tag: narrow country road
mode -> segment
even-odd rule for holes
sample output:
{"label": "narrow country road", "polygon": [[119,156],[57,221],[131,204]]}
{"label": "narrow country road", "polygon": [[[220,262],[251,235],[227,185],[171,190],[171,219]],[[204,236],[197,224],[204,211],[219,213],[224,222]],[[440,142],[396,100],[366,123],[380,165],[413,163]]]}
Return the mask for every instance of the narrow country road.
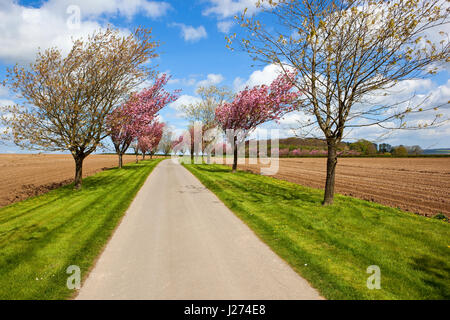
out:
{"label": "narrow country road", "polygon": [[140,191],[79,292],[77,299],[320,299],[318,292],[314,289],[266,246],[255,234],[189,172],[179,164],[166,159],[155,168]]}

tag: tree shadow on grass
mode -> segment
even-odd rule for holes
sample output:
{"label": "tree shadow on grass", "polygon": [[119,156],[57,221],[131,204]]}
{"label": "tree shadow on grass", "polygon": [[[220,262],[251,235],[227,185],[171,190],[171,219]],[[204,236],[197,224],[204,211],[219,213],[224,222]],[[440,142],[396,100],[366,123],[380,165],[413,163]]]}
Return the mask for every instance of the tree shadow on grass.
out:
{"label": "tree shadow on grass", "polygon": [[103,168],[102,167],[102,171],[113,171],[118,170],[116,171],[125,170],[136,170],[141,168],[146,165],[134,164],[132,165],[134,166],[128,166],[126,165],[121,168],[116,167],[106,168],[107,167]]}
{"label": "tree shadow on grass", "polygon": [[450,285],[449,281],[450,277],[450,267],[448,263],[445,259],[440,259],[426,255],[421,255],[412,259],[413,263],[410,263],[413,269],[423,272],[426,275],[420,280],[426,284],[433,288],[436,293],[437,297],[429,297],[435,299],[450,299]]}
{"label": "tree shadow on grass", "polygon": [[[82,189],[79,191],[89,190],[93,191],[95,189],[103,190],[105,188],[117,188],[120,184],[120,182],[125,183],[129,182],[129,179],[134,179],[137,175],[131,171],[135,171],[140,168],[129,168],[125,169],[125,167],[121,169],[117,169],[116,174],[100,175],[96,175],[88,177],[83,180]],[[123,175],[118,174],[122,171],[127,173]],[[73,183],[72,186],[72,190],[77,191],[73,189]]]}
{"label": "tree shadow on grass", "polygon": [[[256,179],[250,184],[237,181],[233,181],[224,177],[227,181],[227,183],[238,189],[244,188],[251,195],[252,201],[257,202],[263,201],[266,196],[270,196],[272,202],[274,197],[284,201],[296,201],[300,200],[304,202],[321,205],[322,194],[312,194],[302,189],[298,189],[296,188],[292,189],[288,187],[277,184],[280,180],[276,179],[272,181],[258,179],[262,176],[250,171],[245,171],[239,170],[235,173],[233,173],[230,167],[226,167],[213,165],[192,165],[196,170],[201,171],[207,174],[210,173],[226,173],[235,176],[254,176]],[[265,184],[267,184],[267,188],[261,187]]]}
{"label": "tree shadow on grass", "polygon": [[231,169],[220,167],[213,165],[192,165],[195,169],[201,171],[218,173],[223,172],[231,173]]}
{"label": "tree shadow on grass", "polygon": [[37,210],[61,201],[73,202],[85,197],[88,192],[91,195],[97,192],[101,193],[108,189],[113,188],[119,184],[127,182],[131,176],[131,178],[135,176],[134,171],[150,164],[148,163],[128,165],[124,166],[123,169],[113,168],[103,168],[104,171],[116,170],[119,174],[121,169],[128,173],[124,175],[117,174],[113,172],[102,174],[102,173],[83,178],[82,182],[82,186],[80,190],[74,189],[74,185],[73,181],[67,184],[53,188],[44,193],[35,195],[14,203],[8,205],[1,208],[2,214],[0,218],[0,223],[6,223]]}
{"label": "tree shadow on grass", "polygon": [[[15,241],[16,245],[22,246],[22,249],[13,251],[1,252],[0,267],[3,275],[16,268],[18,264],[24,262],[26,263],[35,257],[35,252],[43,248],[50,243],[56,240],[59,234],[68,226],[74,225],[74,223],[80,219],[80,215],[87,211],[92,204],[101,200],[101,195],[96,198],[94,198],[80,206],[77,210],[73,212],[50,229],[45,226],[35,223],[28,226],[21,226],[21,230],[25,230],[22,234],[23,236]],[[60,200],[65,197],[58,197],[55,201]],[[4,245],[0,247],[0,251],[4,250]]]}
{"label": "tree shadow on grass", "polygon": [[145,167],[145,165],[137,164],[132,165],[134,166],[123,166],[123,167],[119,169],[120,168],[114,168],[119,171],[122,170],[130,171],[142,169],[140,168]]}

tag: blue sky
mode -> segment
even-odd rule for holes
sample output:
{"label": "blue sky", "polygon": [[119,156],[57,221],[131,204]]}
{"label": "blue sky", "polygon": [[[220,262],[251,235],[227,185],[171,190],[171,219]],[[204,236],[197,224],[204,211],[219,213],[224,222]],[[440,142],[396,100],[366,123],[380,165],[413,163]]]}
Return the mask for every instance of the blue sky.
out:
{"label": "blue sky", "polygon": [[[205,84],[226,85],[237,91],[245,85],[252,85],[270,82],[276,75],[276,67],[260,65],[252,67],[253,62],[245,53],[227,50],[226,46],[225,35],[234,32],[239,32],[240,27],[233,24],[233,16],[249,6],[251,13],[256,11],[251,0],[196,0],[190,1],[174,0],[170,1],[124,0],[0,0],[0,51],[0,80],[4,77],[6,68],[17,62],[21,64],[32,61],[38,47],[44,48],[55,45],[67,51],[70,47],[70,37],[86,36],[92,31],[110,24],[126,32],[140,25],[153,29],[154,38],[163,43],[159,50],[160,57],[154,61],[158,64],[158,71],[168,73],[173,77],[168,89],[182,89],[180,100],[165,108],[161,113],[162,118],[178,133],[186,127],[186,123],[177,109],[180,104],[195,101],[196,97],[195,90],[198,85]],[[389,136],[384,141],[395,145],[402,144],[420,144],[423,148],[449,147],[450,125],[443,128],[421,132],[400,132]],[[435,92],[439,101],[450,101],[450,85],[448,70],[443,70],[439,75],[430,80],[417,80],[417,82],[405,84],[402,90],[419,90],[424,93]],[[379,135],[379,129],[368,128],[354,131],[347,138],[363,138],[376,139]],[[282,136],[290,136],[300,114],[290,114],[282,123]],[[71,4],[80,9],[81,19],[80,28],[73,30],[68,27],[67,22],[72,17]],[[0,104],[9,104],[16,99],[7,89],[0,87]],[[17,147],[10,145],[0,145],[0,153],[20,151]]]}

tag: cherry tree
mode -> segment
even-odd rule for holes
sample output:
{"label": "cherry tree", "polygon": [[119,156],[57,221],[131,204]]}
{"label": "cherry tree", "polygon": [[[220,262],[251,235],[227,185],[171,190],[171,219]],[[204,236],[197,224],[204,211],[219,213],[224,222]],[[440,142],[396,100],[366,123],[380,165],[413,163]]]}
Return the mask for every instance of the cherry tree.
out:
{"label": "cherry tree", "polygon": [[194,126],[190,125],[186,131],[176,139],[173,141],[172,146],[173,151],[175,154],[180,153],[184,156],[186,152],[190,152],[191,161],[193,164],[194,160],[195,149],[194,132]]}
{"label": "cherry tree", "polygon": [[66,55],[62,49],[52,48],[38,52],[35,62],[28,66],[16,66],[6,70],[6,77],[3,84],[8,85],[21,101],[18,105],[0,107],[0,126],[6,129],[0,135],[0,140],[10,140],[22,148],[35,150],[58,151],[70,151],[75,162],[74,189],[80,189],[82,185],[83,160],[97,149],[108,134],[106,118],[117,105],[122,104],[127,95],[154,73],[154,67],[147,61],[158,56],[155,50],[159,47],[158,41],[153,41],[151,31],[140,28],[125,36],[118,29],[108,28],[93,33],[86,38],[74,39],[72,49]]}
{"label": "cherry tree", "polygon": [[134,139],[138,139],[142,136],[145,136],[145,132],[152,123],[160,110],[168,104],[176,100],[178,91],[171,93],[164,90],[164,86],[168,83],[169,77],[165,74],[157,78],[152,86],[137,93],[133,93],[127,102],[114,110],[108,118],[108,123],[110,131],[110,136],[114,146],[115,150],[119,157],[119,168],[121,168],[123,163],[122,160],[123,155],[131,145]]}
{"label": "cherry tree", "polygon": [[162,137],[165,126],[165,123],[157,122],[159,121],[154,121],[151,125],[147,126],[140,137],[138,139],[137,147],[141,152],[143,156],[143,159],[145,159],[145,154],[148,153],[152,156],[157,150],[159,144]]}
{"label": "cherry tree", "polygon": [[279,120],[284,114],[293,110],[296,108],[296,101],[301,92],[292,90],[296,75],[293,71],[285,74],[279,75],[269,86],[265,85],[256,86],[252,88],[247,87],[242,91],[238,93],[232,102],[225,102],[216,109],[216,119],[220,126],[227,134],[227,138],[232,146],[234,154],[233,166],[232,168],[234,173],[237,168],[238,144],[243,142],[250,132],[263,123],[273,120]]}
{"label": "cherry tree", "polygon": [[172,149],[175,154],[176,155],[179,151],[183,156],[186,150],[185,146],[183,145],[184,137],[185,136],[181,135],[179,137],[172,141]]}
{"label": "cherry tree", "polygon": [[341,1],[319,0],[257,0],[258,16],[246,10],[235,18],[243,31],[228,37],[228,48],[240,47],[259,63],[275,65],[284,71],[293,70],[298,72],[295,85],[302,93],[299,110],[306,114],[305,121],[301,121],[299,129],[308,135],[317,130],[326,139],[328,148],[326,180],[323,205],[333,204],[337,156],[337,146],[353,128],[374,127],[388,130],[413,130],[435,127],[445,124],[449,119],[440,111],[449,105],[445,100],[436,101],[433,94],[402,93],[404,98],[395,97],[400,92],[402,83],[427,78],[443,69],[450,60],[450,10],[448,0],[397,0],[393,1],[379,0],[351,0]]}

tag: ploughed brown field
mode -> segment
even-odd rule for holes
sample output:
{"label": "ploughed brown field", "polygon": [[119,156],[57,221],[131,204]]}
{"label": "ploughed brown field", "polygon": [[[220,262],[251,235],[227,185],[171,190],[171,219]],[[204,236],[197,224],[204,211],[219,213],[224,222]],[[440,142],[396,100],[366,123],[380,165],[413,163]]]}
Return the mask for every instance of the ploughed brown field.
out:
{"label": "ploughed brown field", "polygon": [[[338,161],[336,177],[336,192],[342,194],[375,202],[428,216],[440,213],[450,216],[450,158],[340,158]],[[279,166],[279,172],[273,177],[315,188],[324,188],[326,173],[326,158],[281,158]],[[259,165],[238,164],[238,169],[249,170],[260,174]]]}
{"label": "ploughed brown field", "polygon": [[[339,158],[336,177],[336,192],[347,195],[375,202],[428,216],[438,213],[443,213],[450,217],[450,158]],[[0,154],[0,207],[43,193],[55,188],[72,182],[74,174],[74,162],[71,155],[27,154]],[[281,158],[279,166],[279,172],[273,177],[315,188],[323,188],[325,183],[326,165],[326,158]],[[83,173],[84,177],[117,165],[117,155],[90,155],[84,162]],[[250,170],[256,173],[260,173],[260,165],[239,164],[238,168],[242,170]],[[124,155],[124,163],[135,161],[135,155]]]}
{"label": "ploughed brown field", "polygon": [[[0,207],[19,201],[23,200],[29,197],[41,194],[58,187],[72,182],[75,172],[75,166],[74,161],[71,155],[35,154],[0,154]],[[108,168],[114,167],[118,165],[118,157],[114,155],[90,155],[85,160],[83,166],[83,178]],[[124,163],[130,162],[135,160],[135,156],[129,155],[124,155]]]}

